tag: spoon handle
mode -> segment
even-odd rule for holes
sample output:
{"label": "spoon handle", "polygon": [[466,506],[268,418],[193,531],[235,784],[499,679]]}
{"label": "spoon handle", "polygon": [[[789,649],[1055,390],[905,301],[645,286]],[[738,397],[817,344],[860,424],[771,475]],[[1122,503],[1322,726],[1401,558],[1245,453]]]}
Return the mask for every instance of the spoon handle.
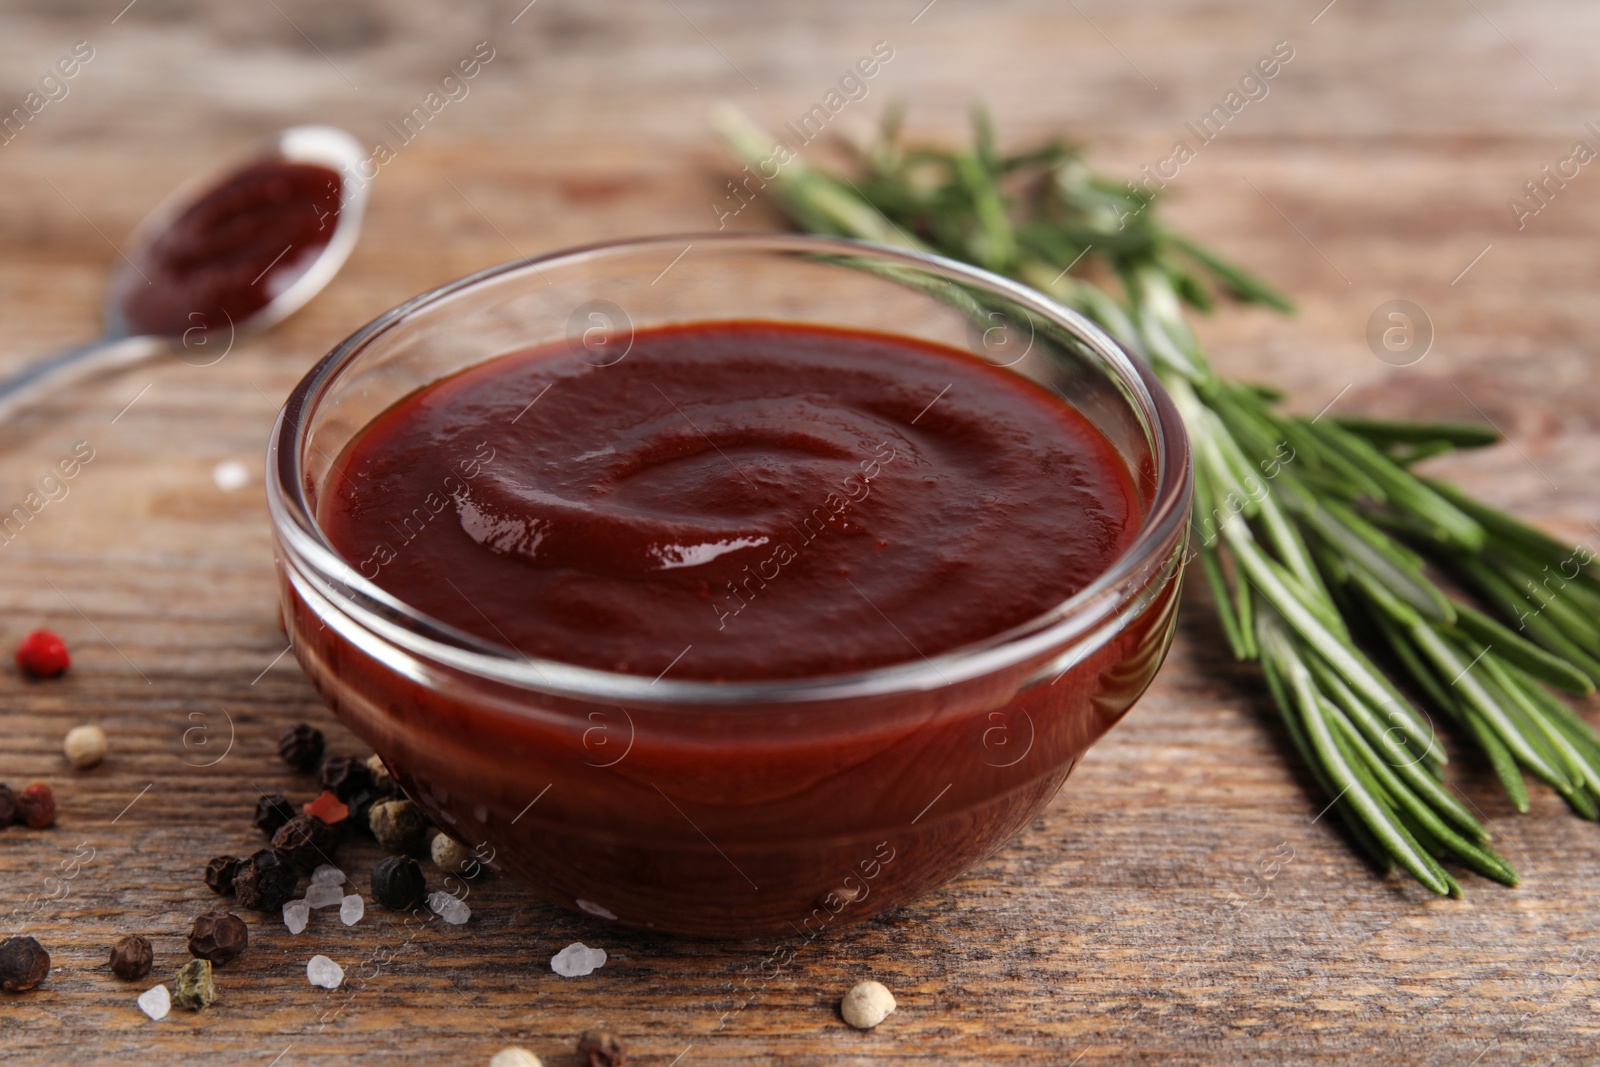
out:
{"label": "spoon handle", "polygon": [[67,384],[92,374],[141,361],[163,348],[163,339],[149,336],[103,336],[92,341],[67,348],[29,365],[0,381],[0,421],[8,418],[17,407],[47,389]]}

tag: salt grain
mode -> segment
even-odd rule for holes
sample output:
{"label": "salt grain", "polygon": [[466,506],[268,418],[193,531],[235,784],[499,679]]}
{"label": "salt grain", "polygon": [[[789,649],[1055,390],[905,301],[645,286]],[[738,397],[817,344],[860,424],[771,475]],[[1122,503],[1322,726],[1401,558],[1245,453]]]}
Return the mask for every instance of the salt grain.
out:
{"label": "salt grain", "polygon": [[558,952],[551,960],[552,970],[557,974],[568,977],[587,975],[605,964],[607,955],[604,949],[590,948],[577,941]]}
{"label": "salt grain", "polygon": [[334,865],[324,863],[314,869],[309,880],[312,885],[328,884],[338,886],[342,886],[346,879],[344,873]]}
{"label": "salt grain", "polygon": [[307,978],[312,985],[328,989],[337,989],[344,979],[344,969],[325,955],[315,955],[307,963]]}
{"label": "salt grain", "polygon": [[353,926],[361,920],[364,914],[364,900],[359,894],[351,894],[343,897],[340,906],[340,919],[346,926]]}
{"label": "salt grain", "polygon": [[166,986],[162,984],[151,988],[140,995],[137,999],[137,1006],[153,1020],[159,1020],[164,1018],[168,1015],[171,1005],[170,995]]}
{"label": "salt grain", "polygon": [[470,908],[459,899],[446,892],[439,890],[428,895],[427,902],[429,908],[446,922],[455,925],[465,924],[470,916]]}
{"label": "salt grain", "polygon": [[226,460],[215,465],[212,472],[213,481],[222,492],[233,492],[247,485],[250,479],[250,472],[244,463],[236,460]]}
{"label": "salt grain", "polygon": [[296,899],[283,904],[282,912],[285,925],[291,934],[299,934],[306,928],[309,918],[310,905],[303,899]]}
{"label": "salt grain", "polygon": [[618,916],[602,905],[581,898],[576,900],[577,907],[590,914],[609,920],[616,920]]}
{"label": "salt grain", "polygon": [[319,909],[341,903],[345,895],[340,886],[323,883],[309,886],[304,898],[310,909]]}

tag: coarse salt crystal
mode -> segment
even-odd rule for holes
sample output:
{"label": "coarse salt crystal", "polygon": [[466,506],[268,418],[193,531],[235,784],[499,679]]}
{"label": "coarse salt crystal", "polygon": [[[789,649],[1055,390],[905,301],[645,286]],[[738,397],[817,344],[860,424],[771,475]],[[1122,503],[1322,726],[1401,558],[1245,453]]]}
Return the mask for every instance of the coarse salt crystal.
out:
{"label": "coarse salt crystal", "polygon": [[325,955],[316,955],[309,960],[307,966],[307,978],[312,985],[328,989],[337,989],[344,979],[344,969]]}
{"label": "coarse salt crystal", "polygon": [[232,492],[242,488],[249,483],[250,477],[249,467],[237,460],[226,460],[215,464],[212,473],[214,484],[224,492]]}
{"label": "coarse salt crystal", "polygon": [[455,925],[464,924],[470,916],[470,908],[461,900],[444,891],[440,890],[429,894],[427,902],[429,908],[446,922]]}
{"label": "coarse salt crystal", "polygon": [[558,952],[551,960],[551,968],[557,974],[568,977],[587,975],[604,965],[608,957],[604,949],[591,948],[577,941]]}
{"label": "coarse salt crystal", "polygon": [[604,906],[581,898],[576,900],[576,905],[582,910],[590,914],[609,920],[615,920],[619,917]]}
{"label": "coarse salt crystal", "polygon": [[351,894],[343,897],[340,906],[340,919],[346,926],[352,926],[361,920],[364,914],[364,900],[359,894]]}
{"label": "coarse salt crystal", "polygon": [[310,880],[311,885],[331,884],[340,887],[346,880],[344,873],[338,868],[331,864],[321,864],[313,870]]}
{"label": "coarse salt crystal", "polygon": [[160,1020],[167,1016],[170,1010],[171,1003],[170,994],[165,984],[155,986],[141,994],[137,999],[137,1006],[153,1020]]}
{"label": "coarse salt crystal", "polygon": [[305,899],[296,899],[283,904],[282,913],[285,925],[291,934],[298,934],[304,931],[309,921],[310,906]]}
{"label": "coarse salt crystal", "polygon": [[340,886],[326,883],[309,885],[304,898],[311,909],[319,909],[337,904],[342,901],[344,894]]}

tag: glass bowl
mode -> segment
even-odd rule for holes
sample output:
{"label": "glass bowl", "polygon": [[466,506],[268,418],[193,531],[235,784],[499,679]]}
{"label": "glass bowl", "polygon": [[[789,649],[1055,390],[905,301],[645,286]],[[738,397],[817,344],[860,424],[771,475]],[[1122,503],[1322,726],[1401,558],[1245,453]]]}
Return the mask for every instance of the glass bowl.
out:
{"label": "glass bowl", "polygon": [[[693,935],[746,937],[780,931],[808,936],[904,903],[969,869],[1013,836],[1052,799],[1082,754],[1127,712],[1160,667],[1173,631],[1186,546],[1191,474],[1186,440],[1177,412],[1154,378],[1086,319],[1013,282],[952,261],[839,239],[773,234],[643,237],[512,262],[450,283],[387,312],[341,343],[304,378],[286,403],[271,438],[267,480],[284,618],[298,661],[329,707],[380,754],[408,793],[449,835],[553,901],[620,924]],[[333,549],[315,519],[336,459],[371,420],[413,390],[467,367],[531,346],[563,341],[596,365],[625,358],[635,330],[661,325],[737,320],[816,324],[898,335],[953,347],[1046,384],[1098,426],[1126,462],[1142,509],[1136,535],[1112,566],[1075,595],[1021,626],[941,655],[852,674],[747,683],[657,679],[526,657],[424,615],[368,580]]]}

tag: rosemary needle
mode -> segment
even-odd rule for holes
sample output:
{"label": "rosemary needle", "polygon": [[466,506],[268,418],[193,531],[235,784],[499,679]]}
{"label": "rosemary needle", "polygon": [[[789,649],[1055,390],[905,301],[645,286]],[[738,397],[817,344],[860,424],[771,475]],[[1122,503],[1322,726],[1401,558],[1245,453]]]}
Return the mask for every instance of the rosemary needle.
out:
{"label": "rosemary needle", "polygon": [[[1415,474],[1412,466],[1442,452],[1494,444],[1499,434],[1475,424],[1340,417],[1310,420],[1281,411],[1278,390],[1226,380],[1213,371],[1185,319],[1185,309],[1209,311],[1219,293],[1287,313],[1291,302],[1269,285],[1162,222],[1148,190],[1092,174],[1076,149],[1058,140],[1009,156],[998,151],[987,116],[977,112],[973,148],[906,147],[899,138],[900,110],[891,108],[878,141],[858,151],[858,173],[846,178],[816,170],[792,153],[769,183],[792,220],[804,229],[937,253],[1010,276],[1087,315],[1155,369],[1173,395],[1193,445],[1196,484],[1190,536],[1230,649],[1238,659],[1257,661],[1295,747],[1357,844],[1385,869],[1402,868],[1435,893],[1460,895],[1460,886],[1442,863],[1455,863],[1510,886],[1516,870],[1486,845],[1490,834],[1441,780],[1446,756],[1431,724],[1449,722],[1457,741],[1482,753],[1518,811],[1529,809],[1524,770],[1547,783],[1585,818],[1600,818],[1600,736],[1547,687],[1582,695],[1600,684],[1600,571],[1591,552],[1559,542],[1449,484]],[[738,157],[751,165],[774,156],[775,140],[731,108],[717,122]],[[1439,585],[1442,574],[1479,596],[1475,605]]]}

